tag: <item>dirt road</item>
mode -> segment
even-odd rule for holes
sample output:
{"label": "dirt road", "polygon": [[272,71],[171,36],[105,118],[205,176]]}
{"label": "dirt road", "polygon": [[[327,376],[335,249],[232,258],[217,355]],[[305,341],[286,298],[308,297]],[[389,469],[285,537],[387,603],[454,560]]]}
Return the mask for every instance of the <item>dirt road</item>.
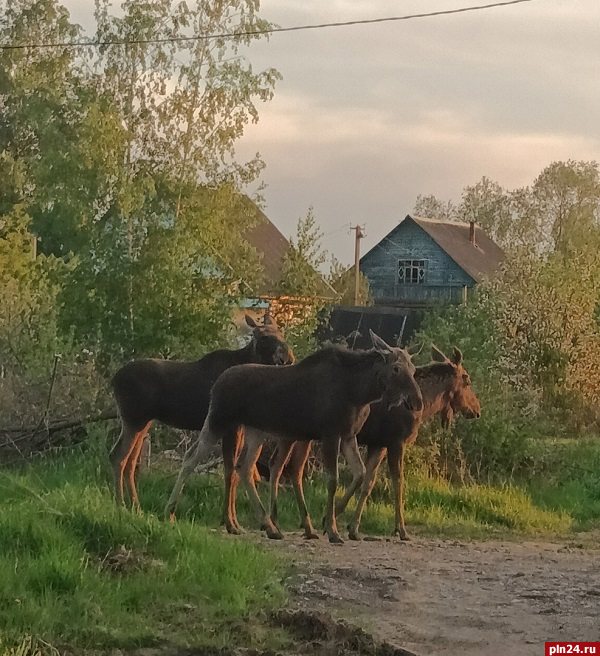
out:
{"label": "dirt road", "polygon": [[288,581],[295,605],[304,610],[325,611],[365,628],[376,638],[411,651],[420,656],[448,655],[465,656],[538,656],[544,653],[544,640],[600,641],[600,550],[540,542],[517,543],[505,542],[461,542],[414,538],[412,542],[387,541],[352,543],[334,547],[323,540],[307,542],[297,536],[287,535],[285,541],[269,545],[276,550],[287,550],[296,565],[294,574]]}

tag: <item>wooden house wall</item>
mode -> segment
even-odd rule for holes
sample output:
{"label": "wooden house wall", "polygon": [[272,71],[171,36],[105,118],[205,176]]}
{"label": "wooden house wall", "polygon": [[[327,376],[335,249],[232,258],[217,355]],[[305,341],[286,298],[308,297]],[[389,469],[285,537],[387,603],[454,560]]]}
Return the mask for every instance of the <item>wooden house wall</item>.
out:
{"label": "wooden house wall", "polygon": [[[410,219],[406,219],[366,255],[361,261],[361,271],[368,277],[372,296],[377,301],[395,301],[402,300],[414,302],[441,300],[461,301],[463,286],[472,287],[476,282],[456,262],[445,253],[429,235]],[[426,260],[427,266],[425,280],[422,284],[398,283],[398,264],[400,260]]]}

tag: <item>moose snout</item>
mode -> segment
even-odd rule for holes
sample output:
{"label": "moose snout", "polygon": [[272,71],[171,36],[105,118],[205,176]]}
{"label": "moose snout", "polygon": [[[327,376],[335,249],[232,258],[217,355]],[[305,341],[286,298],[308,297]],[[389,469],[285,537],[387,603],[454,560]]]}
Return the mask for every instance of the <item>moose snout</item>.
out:
{"label": "moose snout", "polygon": [[415,384],[412,389],[408,392],[404,401],[405,404],[408,409],[413,412],[419,412],[423,410],[424,406],[422,394],[419,387]]}
{"label": "moose snout", "polygon": [[420,412],[423,410],[424,406],[422,395],[421,395],[420,390],[418,393],[410,395],[406,399],[405,403],[409,410],[416,412]]}
{"label": "moose snout", "polygon": [[273,360],[274,365],[287,365],[295,363],[295,358],[291,350],[279,350],[274,356]]}

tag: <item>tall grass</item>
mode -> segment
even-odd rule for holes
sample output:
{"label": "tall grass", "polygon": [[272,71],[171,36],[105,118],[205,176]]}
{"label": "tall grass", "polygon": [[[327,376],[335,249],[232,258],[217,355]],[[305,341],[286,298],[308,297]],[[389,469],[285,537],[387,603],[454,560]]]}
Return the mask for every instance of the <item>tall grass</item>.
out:
{"label": "tall grass", "polygon": [[150,513],[137,515],[116,507],[110,493],[105,469],[91,453],[49,458],[19,471],[0,473],[0,635],[5,644],[17,643],[25,635],[38,636],[51,644],[75,647],[132,647],[166,641],[182,645],[228,644],[231,626],[239,628],[239,620],[282,602],[284,595],[280,581],[283,569],[278,561],[247,541],[223,538],[192,522],[167,523]]}
{"label": "tall grass", "polygon": [[[600,524],[600,507],[593,505],[593,485],[587,492],[582,481],[572,481],[556,490],[548,480],[546,488],[537,481],[514,481],[502,484],[453,484],[439,476],[432,476],[425,471],[409,469],[405,495],[406,519],[410,532],[423,535],[486,539],[499,537],[518,538],[528,536],[563,536]],[[215,475],[191,477],[178,506],[178,519],[217,527],[221,519],[222,477],[218,471]],[[363,517],[362,532],[377,535],[389,535],[395,525],[391,486],[383,467]],[[142,478],[140,485],[142,504],[151,512],[161,513],[174,477],[152,474]],[[291,486],[283,485],[279,496],[280,526],[285,531],[299,532],[299,519]],[[326,491],[323,479],[317,474],[305,487],[307,503],[316,527],[320,522],[325,505]],[[244,494],[238,494],[238,515],[243,526],[257,529],[257,521]],[[268,485],[259,483],[259,492],[265,503],[268,498]],[[342,485],[349,483],[348,472],[342,471]],[[346,525],[343,515],[339,520],[340,530]],[[576,495],[580,507],[572,501],[571,495]],[[583,521],[583,508],[587,509],[587,521]],[[346,518],[355,507],[351,501]]]}

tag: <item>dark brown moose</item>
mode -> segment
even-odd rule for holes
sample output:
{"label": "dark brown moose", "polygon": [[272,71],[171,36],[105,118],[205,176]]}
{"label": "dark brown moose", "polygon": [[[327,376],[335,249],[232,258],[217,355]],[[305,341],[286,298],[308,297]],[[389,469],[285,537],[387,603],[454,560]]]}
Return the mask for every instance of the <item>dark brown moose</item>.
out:
{"label": "dark brown moose", "polygon": [[136,467],[145,436],[154,419],[173,427],[189,430],[201,430],[208,411],[211,387],[219,376],[227,369],[236,365],[251,363],[260,363],[266,365],[285,365],[294,362],[293,353],[284,341],[283,334],[269,315],[264,318],[264,326],[260,326],[247,314],[245,320],[252,329],[252,338],[245,347],[235,350],[221,349],[208,354],[197,361],[181,362],[153,359],[132,361],[121,368],[111,380],[122,423],[121,433],[110,454],[117,500],[123,502],[125,475],[129,484],[132,506],[139,506],[135,482]]}
{"label": "dark brown moose", "polygon": [[[389,470],[394,492],[395,516],[395,533],[403,540],[409,539],[405,526],[403,493],[404,481],[404,458],[406,447],[415,441],[422,421],[436,414],[440,414],[443,426],[448,427],[454,415],[459,413],[468,418],[479,418],[481,414],[480,403],[472,389],[469,375],[462,365],[463,355],[456,347],[448,359],[434,344],[431,348],[433,363],[416,368],[415,379],[420,387],[423,399],[423,411],[408,408],[406,404],[394,403],[385,394],[381,401],[372,404],[369,416],[358,435],[358,443],[367,446],[366,470],[357,507],[348,527],[350,539],[360,539],[359,527],[365,504],[373,488],[380,463],[387,452]],[[296,443],[288,462],[301,517],[308,538],[315,537],[314,532],[306,527],[304,516],[306,506],[302,492],[303,471],[310,451],[310,443]],[[276,497],[277,483],[286,461],[282,461],[279,447],[270,460],[270,481]],[[355,479],[342,498],[336,504],[336,512],[341,514],[360,485]],[[272,518],[276,521],[277,514],[276,505],[272,509]],[[397,348],[387,347],[394,352]]]}
{"label": "dark brown moose", "polygon": [[166,510],[172,516],[179,495],[188,476],[216,440],[222,440],[225,475],[225,525],[230,533],[241,533],[235,510],[235,496],[238,478],[236,465],[245,434],[246,455],[240,461],[240,474],[256,512],[269,537],[281,538],[282,534],[272,522],[257,493],[253,475],[255,464],[267,436],[277,440],[282,452],[289,451],[296,441],[320,440],[322,444],[328,495],[324,526],[331,542],[343,542],[337,531],[334,502],[338,479],[338,454],[341,447],[357,481],[361,481],[365,471],[355,438],[368,415],[371,403],[381,399],[387,391],[388,403],[405,402],[419,410],[422,406],[421,394],[414,378],[414,367],[408,355],[401,360],[387,349],[355,352],[339,347],[329,347],[316,352],[292,367],[270,368],[258,365],[243,365],[229,369],[217,381],[212,390],[209,412],[195,452],[186,458]]}

